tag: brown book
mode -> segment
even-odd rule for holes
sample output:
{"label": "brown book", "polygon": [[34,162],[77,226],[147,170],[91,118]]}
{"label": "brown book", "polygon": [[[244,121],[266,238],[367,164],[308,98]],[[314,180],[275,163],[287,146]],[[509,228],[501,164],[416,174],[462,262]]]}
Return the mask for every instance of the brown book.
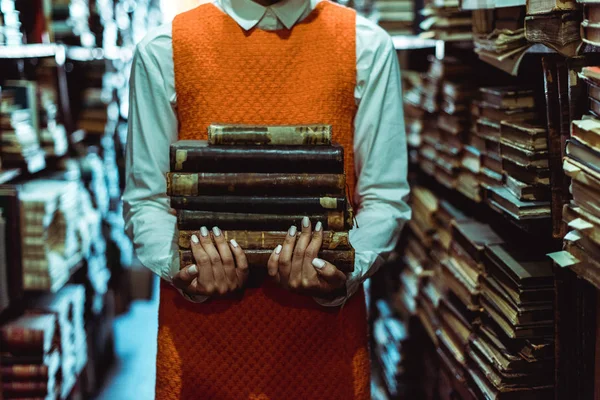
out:
{"label": "brown book", "polygon": [[56,317],[51,314],[43,314],[41,315],[25,315],[3,325],[0,329],[0,342],[3,352],[18,355],[25,354],[38,355],[42,355],[50,352],[55,342],[56,336]]}
{"label": "brown book", "polygon": [[570,160],[574,160],[588,168],[600,174],[600,152],[593,149],[587,146],[580,142],[576,139],[567,140],[566,153]]}
{"label": "brown book", "polygon": [[466,131],[468,127],[469,121],[466,115],[452,115],[444,113],[440,113],[438,116],[438,127],[446,132],[450,133],[454,135],[458,135]]}
{"label": "brown book", "polygon": [[539,124],[531,121],[505,121],[501,123],[501,142],[533,152],[540,150],[545,150],[548,148],[546,128]]}
{"label": "brown book", "polygon": [[545,150],[539,150],[533,151],[525,149],[521,146],[517,146],[507,140],[503,140],[501,144],[501,154],[503,159],[506,159],[514,163],[525,167],[536,168],[549,168],[548,157],[548,152]]}
{"label": "brown book", "polygon": [[485,296],[481,296],[481,304],[487,313],[509,338],[514,339],[524,339],[549,338],[553,336],[554,332],[554,326],[553,322],[536,323],[521,325],[514,325],[504,317],[504,316],[500,311],[498,305],[488,300]]}
{"label": "brown book", "polygon": [[37,364],[22,364],[16,363],[7,365],[5,357],[2,361],[2,365],[0,368],[1,375],[5,381],[23,381],[32,380],[30,381],[47,380],[55,376],[61,365],[61,359],[59,350],[54,350],[49,355],[45,356],[41,363]]}
{"label": "brown book", "polygon": [[501,243],[505,242],[488,224],[484,224],[476,221],[463,221],[461,222],[453,222],[452,227],[452,235],[454,242],[464,249],[471,258],[477,263],[481,263],[483,259],[483,254],[486,245]]}
{"label": "brown book", "polygon": [[503,159],[502,164],[504,172],[515,179],[530,185],[538,185],[548,186],[550,183],[550,169],[545,169],[528,167],[519,165],[507,159]]}
{"label": "brown book", "polygon": [[[283,243],[288,233],[287,231],[223,231],[222,234],[227,241],[234,239],[244,249],[249,249],[256,250],[267,249],[272,250],[278,245]],[[348,232],[323,231],[323,242],[321,248],[327,250],[347,250],[351,248]],[[200,237],[199,231],[180,230],[178,242],[180,248],[189,249],[190,247],[191,236],[195,234]]]}
{"label": "brown book", "polygon": [[506,188],[518,199],[522,201],[549,201],[551,196],[549,188],[545,186],[539,186],[527,184],[523,182],[519,181],[511,176],[507,175],[506,178]]}
{"label": "brown book", "polygon": [[282,173],[343,173],[344,152],[342,146],[336,144],[329,146],[209,146],[207,141],[189,140],[181,140],[170,145],[170,168],[172,172],[205,172]]}
{"label": "brown book", "polygon": [[600,44],[600,23],[596,22],[592,22],[588,20],[583,20],[581,24],[581,37],[584,42],[596,46]]}
{"label": "brown book", "polygon": [[496,141],[500,141],[501,135],[501,124],[484,118],[479,118],[477,121],[477,134],[481,137],[485,139]]}
{"label": "brown book", "polygon": [[171,209],[180,209],[210,211],[229,211],[234,212],[240,210],[251,213],[286,213],[321,212],[331,210],[345,210],[347,206],[347,202],[345,197],[275,197],[253,196],[174,196],[170,198]]}
{"label": "brown book", "polygon": [[585,19],[588,20],[593,23],[597,23],[600,22],[600,4],[590,3],[585,3],[587,4],[583,4],[584,16]]}
{"label": "brown book", "polygon": [[532,90],[515,87],[485,87],[480,89],[480,93],[483,101],[495,106],[508,109],[533,108],[535,104]]}
{"label": "brown book", "polygon": [[287,195],[302,196],[306,195],[329,196],[344,196],[346,187],[345,174],[290,174],[268,173],[167,173],[167,195],[172,196],[225,195]]}
{"label": "brown book", "polygon": [[[590,213],[578,205],[574,204],[566,204],[563,209],[563,220],[571,227],[580,226],[581,221],[586,225],[590,226],[590,228],[583,231],[583,234],[599,246],[600,244],[600,217]],[[573,221],[578,221],[574,223]]]}
{"label": "brown book", "polygon": [[528,15],[543,14],[555,12],[559,11],[572,10],[578,10],[580,7],[578,3],[574,0],[532,0],[527,3],[526,11]]}
{"label": "brown book", "polygon": [[317,124],[309,125],[269,126],[218,124],[211,124],[208,128],[208,143],[211,145],[330,145],[331,141],[332,129],[331,125],[321,125]]}
{"label": "brown book", "polygon": [[[292,225],[300,226],[301,220],[305,215],[299,214],[266,214],[202,211],[178,210],[177,214],[178,228],[182,230],[197,230],[204,226],[210,228],[216,226],[223,230],[279,231],[285,231]],[[352,219],[343,211],[326,211],[324,212],[306,215],[310,218],[313,228],[317,222],[321,222],[324,230],[341,231],[352,229]]]}
{"label": "brown book", "polygon": [[494,172],[498,174],[502,175],[504,171],[503,168],[503,163],[502,158],[497,157],[493,154],[483,154],[482,157],[482,169],[485,168]]}
{"label": "brown book", "polygon": [[583,144],[591,148],[600,149],[600,120],[593,118],[589,118],[581,120],[576,120],[572,122],[572,137],[576,139]]}
{"label": "brown book", "polygon": [[532,16],[527,16],[525,20],[525,31],[526,39],[533,43],[541,43],[552,48],[562,55],[568,57],[576,56],[581,43],[580,26],[582,13],[579,11],[564,11]]}
{"label": "brown book", "polygon": [[493,187],[488,190],[488,202],[495,208],[500,210],[517,220],[538,219],[550,218],[550,210],[551,206],[550,202],[538,201],[521,201],[511,193],[504,187]]}
{"label": "brown book", "polygon": [[588,112],[587,105],[587,101],[585,97],[585,93],[587,86],[581,77],[581,73],[587,62],[585,55],[571,58],[567,61],[568,75],[568,96],[570,121],[579,120]]}
{"label": "brown book", "polygon": [[[345,273],[353,272],[354,268],[354,249],[341,251],[333,250],[320,250],[318,257],[333,264],[341,271]],[[266,268],[268,261],[274,250],[244,250],[248,263],[251,268]],[[180,268],[184,268],[195,263],[191,250],[179,250],[180,264]]]}

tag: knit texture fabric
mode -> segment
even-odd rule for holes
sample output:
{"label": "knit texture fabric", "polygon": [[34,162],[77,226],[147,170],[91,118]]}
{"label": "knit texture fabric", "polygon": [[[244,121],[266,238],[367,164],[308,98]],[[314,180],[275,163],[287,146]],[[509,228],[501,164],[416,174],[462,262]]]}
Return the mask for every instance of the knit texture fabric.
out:
{"label": "knit texture fabric", "polygon": [[[362,289],[341,307],[320,307],[312,298],[291,293],[267,281],[258,289],[248,289],[235,298],[212,300],[203,304],[190,303],[166,283],[162,283],[159,316],[156,399],[275,400],[369,400],[370,367],[367,343],[367,323],[364,294]],[[206,4],[176,17],[173,23],[173,46],[180,132],[179,139],[206,139],[207,126],[212,123],[277,124],[327,123],[333,125],[333,140],[343,145],[345,150],[345,166],[349,188],[354,189],[353,138],[353,120],[356,110],[353,94],[356,82],[355,14],[352,10],[327,2],[321,2],[309,16],[290,30],[266,31],[255,29],[246,32],[214,5]]]}

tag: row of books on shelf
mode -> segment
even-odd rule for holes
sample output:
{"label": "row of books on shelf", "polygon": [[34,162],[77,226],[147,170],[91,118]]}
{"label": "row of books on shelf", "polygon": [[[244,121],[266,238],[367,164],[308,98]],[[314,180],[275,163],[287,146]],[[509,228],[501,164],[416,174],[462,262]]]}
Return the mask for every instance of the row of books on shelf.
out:
{"label": "row of books on shelf", "polygon": [[[401,260],[400,286],[391,303],[405,323],[420,323],[428,335],[438,357],[440,382],[438,388],[441,398],[447,398],[447,384],[459,398],[532,399],[546,398],[553,395],[554,369],[554,277],[550,260],[544,254],[516,243],[506,242],[486,224],[470,218],[426,188],[417,186],[413,188],[411,203],[414,214],[398,252]],[[413,364],[403,365],[405,371]]]}
{"label": "row of books on shelf", "polygon": [[424,74],[405,72],[405,116],[412,161],[446,187],[457,190],[475,202],[486,202],[494,209],[518,221],[546,220],[550,218],[550,189],[547,140],[546,130],[536,114],[533,91],[524,88],[510,87],[477,87],[464,77],[473,72],[470,66],[450,57],[440,60],[432,58],[429,71]]}

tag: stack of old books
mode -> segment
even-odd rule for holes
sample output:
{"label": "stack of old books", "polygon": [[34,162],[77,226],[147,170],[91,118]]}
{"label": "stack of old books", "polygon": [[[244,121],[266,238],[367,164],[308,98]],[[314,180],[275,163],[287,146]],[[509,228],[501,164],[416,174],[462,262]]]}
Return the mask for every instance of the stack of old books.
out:
{"label": "stack of old books", "polygon": [[373,7],[376,14],[377,23],[391,35],[408,35],[412,34],[414,17],[413,2],[409,0],[375,0],[373,3]]}
{"label": "stack of old books", "polygon": [[525,35],[524,22],[525,14],[525,7],[514,7],[498,8],[491,10],[473,10],[473,29],[475,50],[480,59],[505,71],[513,75],[517,75],[519,66],[527,50],[532,45],[527,42]]}
{"label": "stack of old books", "polygon": [[26,81],[7,81],[6,85],[2,87],[2,99],[0,105],[0,134],[1,148],[0,157],[2,161],[3,168],[12,167],[22,168],[32,174],[45,168],[45,155],[40,146],[39,135],[39,120],[38,113],[37,88],[34,82]]}
{"label": "stack of old books", "polygon": [[565,250],[572,256],[571,268],[596,286],[600,288],[600,206],[599,196],[600,192],[600,111],[596,105],[600,96],[600,67],[584,67],[580,75],[588,83],[590,100],[590,115],[586,116],[581,120],[572,121],[571,136],[566,145],[566,155],[563,162],[564,171],[571,179],[570,191],[573,197],[572,201],[564,206],[563,213],[563,219],[568,225],[569,231],[564,239]]}
{"label": "stack of old books", "polygon": [[324,232],[322,250],[318,256],[330,262],[345,273],[354,269],[354,252],[349,243],[348,232],[352,225],[352,213],[346,195],[343,146],[331,143],[331,127],[326,125],[278,126],[210,125],[207,141],[180,141],[173,144],[170,152],[171,172],[167,174],[167,193],[171,198],[171,207],[177,211],[181,268],[195,263],[190,248],[190,239],[202,227],[219,227],[226,240],[234,239],[245,251],[250,266],[264,267],[275,247],[283,242],[291,225],[299,226],[303,216],[309,217],[313,227],[320,221]]}
{"label": "stack of old books", "polygon": [[554,330],[554,278],[551,264],[545,256],[534,251],[520,249],[504,244],[487,244],[485,251],[485,274],[479,278],[482,289],[481,303],[485,311],[481,324],[470,338],[468,347],[469,375],[484,398],[504,398],[537,399],[551,397],[553,393],[554,365],[554,348],[553,344]]}
{"label": "stack of old books", "polygon": [[422,36],[428,38],[432,38],[445,41],[471,41],[473,37],[472,29],[471,12],[460,9],[458,0],[434,0],[427,3],[421,12],[424,18],[420,26],[423,31]]}
{"label": "stack of old books", "polygon": [[424,127],[427,122],[425,118],[425,111],[421,105],[422,92],[421,94],[424,77],[422,73],[416,71],[402,70],[403,105],[405,126],[410,162],[414,164],[418,164],[418,150],[422,142],[422,135]]}
{"label": "stack of old books", "polygon": [[571,57],[577,54],[582,42],[580,33],[582,18],[579,2],[572,0],[530,0],[526,2],[527,8],[527,16],[525,20],[525,33],[528,41],[534,43],[539,43],[552,48],[562,55],[567,57]]}
{"label": "stack of old books", "polygon": [[21,230],[22,240],[23,286],[25,290],[45,290],[56,291],[62,287],[70,277],[71,269],[81,261],[82,255],[79,230],[80,214],[78,205],[79,201],[79,184],[75,181],[49,180],[38,179],[30,181],[22,185],[19,195],[21,205],[22,219]]}
{"label": "stack of old books", "polygon": [[582,40],[586,43],[596,46],[600,46],[600,4],[593,1],[581,1],[584,9],[584,19],[581,24],[581,30]]}
{"label": "stack of old books", "polygon": [[61,375],[62,379],[61,390],[61,398],[67,398],[77,381],[79,375],[87,363],[87,346],[84,316],[85,298],[85,288],[81,285],[67,285],[57,293],[41,295],[31,300],[26,312],[32,314],[52,314],[56,316],[57,326],[57,333],[59,337],[59,348],[61,359]]}
{"label": "stack of old books", "polygon": [[0,327],[0,364],[2,379],[0,395],[3,399],[16,398],[39,398],[53,400],[60,397],[60,363],[59,340],[56,316],[52,314],[42,314],[38,315],[26,315],[6,323]]}
{"label": "stack of old books", "polygon": [[395,397],[404,393],[403,386],[406,369],[411,367],[407,363],[407,356],[406,352],[408,343],[408,333],[405,324],[400,320],[394,316],[392,311],[385,300],[380,299],[376,303],[376,308],[378,315],[373,324],[373,336],[375,343],[373,351],[378,360],[382,370],[382,376],[388,391],[390,395]]}

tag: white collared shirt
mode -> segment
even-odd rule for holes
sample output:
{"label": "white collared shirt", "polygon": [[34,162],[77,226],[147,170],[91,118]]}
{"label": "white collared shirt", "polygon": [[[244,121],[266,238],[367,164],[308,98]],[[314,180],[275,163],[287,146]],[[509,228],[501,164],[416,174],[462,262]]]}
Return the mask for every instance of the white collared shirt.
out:
{"label": "white collared shirt", "polygon": [[[378,26],[361,16],[356,17],[356,31],[357,82],[354,95],[358,108],[354,123],[354,157],[358,178],[354,198],[358,206],[356,218],[359,227],[350,230],[350,240],[356,252],[355,271],[348,277],[347,290],[348,296],[354,294],[362,282],[369,277],[380,267],[386,254],[393,250],[402,227],[412,214],[405,201],[409,191],[407,180],[407,154],[399,69],[396,53],[389,35]],[[176,218],[169,206],[165,176],[169,169],[169,145],[178,139],[178,127],[172,44],[171,24],[166,24],[148,35],[137,47],[130,79],[130,99],[129,128],[126,155],[126,187],[123,197],[126,228],[142,264],[167,281],[179,271]],[[320,0],[284,0],[266,8],[250,0],[216,0],[215,5],[232,18],[246,31],[255,27],[262,30],[289,29],[308,15]],[[346,298],[339,298],[332,301],[316,299],[321,305],[334,306],[342,304]],[[202,302],[205,298],[199,296],[193,300]]]}

